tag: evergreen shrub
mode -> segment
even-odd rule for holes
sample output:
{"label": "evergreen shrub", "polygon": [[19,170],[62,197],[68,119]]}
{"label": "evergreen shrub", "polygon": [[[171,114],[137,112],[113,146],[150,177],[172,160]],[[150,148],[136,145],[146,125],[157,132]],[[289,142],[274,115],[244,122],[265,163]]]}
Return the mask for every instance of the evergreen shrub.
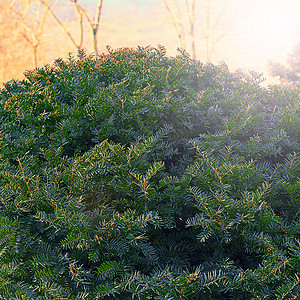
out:
{"label": "evergreen shrub", "polygon": [[125,48],[114,50],[110,49],[98,58],[80,50],[76,58],[71,55],[65,60],[57,59],[54,64],[26,72],[24,80],[7,82],[0,94],[0,299],[296,299],[300,297],[300,220],[299,216],[300,188],[300,95],[298,87],[270,86],[266,88],[261,85],[262,75],[254,73],[230,72],[225,64],[220,65],[206,64],[193,60],[183,51],[175,57],[167,57],[163,46],[157,49],[140,47],[136,49]]}

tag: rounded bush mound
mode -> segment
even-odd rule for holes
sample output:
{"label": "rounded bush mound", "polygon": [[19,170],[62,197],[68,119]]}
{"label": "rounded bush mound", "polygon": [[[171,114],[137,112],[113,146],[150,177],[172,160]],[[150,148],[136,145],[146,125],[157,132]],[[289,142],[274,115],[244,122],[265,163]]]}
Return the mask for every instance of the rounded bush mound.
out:
{"label": "rounded bush mound", "polygon": [[175,57],[167,57],[163,48],[112,49],[98,58],[79,50],[77,58],[59,59],[52,65],[26,72],[24,80],[7,82],[0,94],[0,299],[297,299],[300,295],[300,221],[299,217],[300,187],[300,89],[281,86],[261,87],[262,77],[255,73],[230,72],[225,64],[217,66],[193,60],[183,51]]}

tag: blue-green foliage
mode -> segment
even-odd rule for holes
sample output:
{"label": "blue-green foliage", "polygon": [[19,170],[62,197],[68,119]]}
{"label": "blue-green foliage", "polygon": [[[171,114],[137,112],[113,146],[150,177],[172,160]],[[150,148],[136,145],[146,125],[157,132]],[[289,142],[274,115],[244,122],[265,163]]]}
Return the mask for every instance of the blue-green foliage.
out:
{"label": "blue-green foliage", "polygon": [[300,294],[300,233],[299,205],[300,199],[300,121],[299,90],[279,86],[261,87],[261,76],[251,72],[249,76],[240,72],[231,73],[225,64],[217,66],[193,60],[184,52],[175,57],[167,57],[164,48],[112,49],[99,57],[89,56],[80,50],[77,58],[70,56],[67,60],[57,59],[53,65],[26,72],[24,81],[9,81],[0,93],[0,299],[297,299]]}

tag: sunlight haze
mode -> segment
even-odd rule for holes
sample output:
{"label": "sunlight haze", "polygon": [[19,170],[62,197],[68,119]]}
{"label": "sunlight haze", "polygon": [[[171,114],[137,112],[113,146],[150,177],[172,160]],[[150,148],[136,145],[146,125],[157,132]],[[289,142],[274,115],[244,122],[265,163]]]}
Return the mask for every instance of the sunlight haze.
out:
{"label": "sunlight haze", "polygon": [[[217,30],[222,31],[223,37],[216,45],[212,60],[215,64],[223,60],[232,68],[254,69],[267,75],[267,64],[270,59],[284,63],[289,53],[300,40],[300,0],[255,0],[251,1],[245,0],[213,0],[211,6],[217,9],[222,6],[223,11],[217,13],[220,17]],[[162,1],[156,0],[111,0],[104,2],[103,27],[99,36],[103,37],[101,43],[110,45],[114,47],[123,46],[151,45],[155,46],[159,44],[166,45],[169,55],[176,55],[176,50],[179,45],[177,36]],[[201,20],[204,16],[200,12],[196,20],[197,40],[197,58],[205,61],[201,44]],[[204,1],[196,1],[198,8]],[[96,3],[96,1],[89,0],[90,3]]]}
{"label": "sunlight haze", "polygon": [[[261,72],[268,78],[268,61],[285,63],[288,55],[300,40],[300,0],[196,0],[195,17],[195,35],[194,40],[189,34],[189,21],[185,6],[185,1],[178,0],[182,20],[174,19],[179,23],[183,22],[186,33],[186,50],[191,54],[191,42],[195,40],[195,58],[205,62],[209,60],[214,63],[224,62],[233,70],[239,68]],[[172,20],[162,0],[104,0],[97,38],[99,52],[105,52],[107,44],[113,48],[145,46],[150,45],[154,47],[161,45],[165,46],[167,50],[167,55],[175,56],[180,43]],[[17,36],[24,28],[19,27],[5,37],[3,28],[1,47],[7,51],[0,55],[0,81],[9,79],[17,74],[23,73],[25,69],[33,68],[32,61],[32,50],[23,35]],[[38,54],[39,65],[50,62],[59,57],[66,57],[69,52],[76,53],[77,49],[50,14],[48,14]],[[71,1],[59,0],[54,9],[56,15],[70,32],[76,42],[80,39],[78,18]],[[86,10],[91,21],[96,15],[98,0],[79,0],[76,2]],[[91,34],[91,30],[85,19],[84,24],[84,36],[83,47],[89,52],[93,52]],[[9,39],[13,41],[12,36],[19,39],[24,50],[23,56],[19,53],[8,49]],[[208,3],[210,8],[209,13],[209,28],[207,24],[208,17],[206,10]],[[35,28],[29,21],[25,27]],[[0,0],[0,4],[10,2],[7,0]],[[167,3],[172,4],[175,0],[168,0]],[[188,1],[191,7],[192,1]],[[10,18],[13,16],[9,11]],[[9,26],[7,22],[5,26]]]}

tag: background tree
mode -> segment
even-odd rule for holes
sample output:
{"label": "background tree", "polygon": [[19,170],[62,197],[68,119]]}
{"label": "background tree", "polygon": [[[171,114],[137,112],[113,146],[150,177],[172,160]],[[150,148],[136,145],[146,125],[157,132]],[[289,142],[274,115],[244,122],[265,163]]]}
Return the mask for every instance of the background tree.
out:
{"label": "background tree", "polygon": [[[19,30],[15,30],[19,27],[19,22],[18,18],[11,13],[11,0],[1,0],[0,3],[0,87],[1,83],[9,80],[16,75],[16,70],[24,69],[24,61],[31,62],[32,54],[32,50],[28,47],[28,43],[22,36]],[[20,48],[23,51],[19,51]]]}
{"label": "background tree", "polygon": [[[82,6],[72,0],[0,0],[0,88],[4,82],[16,78],[20,79],[25,70],[34,68],[50,62],[59,57],[64,57],[67,53],[72,51],[74,45],[77,51],[84,47],[88,49],[93,49],[96,54],[99,54],[99,47],[97,38],[97,34],[99,30],[103,5],[104,0],[100,0],[96,8],[93,4]],[[89,17],[89,10],[96,12],[94,18]],[[92,29],[92,34],[88,33],[89,27]],[[64,38],[67,34],[68,39]],[[86,33],[90,34],[88,37]]]}
{"label": "background tree", "polygon": [[[195,48],[201,48],[206,62],[211,61],[216,45],[225,35],[225,31],[220,28],[220,22],[225,11],[226,6],[228,5],[229,1],[221,1],[201,0],[184,0],[184,2],[180,0],[163,0],[164,5],[170,17],[172,25],[174,26],[181,47],[189,52],[191,52],[192,58],[199,58],[199,52]],[[187,40],[190,40],[190,46],[187,45]]]}
{"label": "background tree", "polygon": [[[202,26],[204,39],[205,57],[206,61],[211,61],[217,43],[225,36],[225,32],[223,30],[221,31],[218,30],[222,16],[224,12],[225,8],[228,4],[229,1],[225,1],[219,10],[215,7],[213,7],[216,3],[215,1],[213,4],[211,0],[204,0],[202,9],[205,11],[204,18],[204,22]],[[214,15],[213,12],[217,12]]]}
{"label": "background tree", "polygon": [[72,34],[54,12],[54,10],[48,6],[46,0],[38,0],[47,7],[51,14],[54,19],[62,29],[69,38],[73,44],[78,50],[82,49],[83,42],[84,38],[84,32],[83,19],[85,18],[92,31],[92,38],[94,51],[97,56],[99,54],[98,50],[98,46],[97,35],[99,27],[101,16],[103,4],[103,0],[99,0],[97,7],[96,14],[93,19],[90,18],[86,10],[82,6],[78,4],[77,0],[70,0],[73,4],[74,9],[77,13],[78,19],[80,26],[80,41],[78,44]]}
{"label": "background tree", "polygon": [[271,61],[269,63],[269,70],[272,76],[274,76],[278,77],[281,83],[292,84],[300,83],[300,41],[294,48],[293,50],[288,56],[286,65]]}
{"label": "background tree", "polygon": [[12,0],[10,6],[11,12],[18,17],[18,28],[22,36],[23,36],[33,49],[34,65],[36,68],[38,65],[38,48],[42,40],[45,22],[47,15],[48,11],[47,7],[50,7],[51,0],[45,0],[45,9],[39,2],[28,0]]}
{"label": "background tree", "polygon": [[99,27],[101,16],[103,4],[103,0],[99,0],[98,3],[95,17],[92,19],[94,20],[90,19],[90,18],[85,10],[78,4],[77,0],[71,0],[69,1],[73,2],[75,9],[81,17],[83,15],[86,19],[89,25],[92,32],[93,46],[95,54],[97,55],[99,54],[98,50],[97,39],[97,35]]}
{"label": "background tree", "polygon": [[64,24],[54,12],[54,7],[47,6],[47,4],[45,0],[39,0],[47,9],[49,11],[53,18],[60,27],[68,37],[72,43],[76,48],[78,50],[82,49],[83,39],[84,34],[83,23],[83,13],[77,9],[76,11],[78,16],[78,20],[80,25],[80,39],[79,43],[77,43],[71,31],[67,28],[66,24]]}
{"label": "background tree", "polygon": [[[187,50],[187,45],[186,41],[189,34],[191,42],[192,57],[195,59],[196,58],[196,54],[195,23],[195,8],[196,0],[193,0],[191,6],[190,5],[188,0],[185,0],[185,11],[181,9],[180,5],[177,0],[163,0],[164,5],[171,19],[171,22],[175,29],[178,39],[179,39],[180,47]],[[186,32],[185,25],[185,17],[189,18],[188,19],[189,25],[190,30],[188,35]]]}

